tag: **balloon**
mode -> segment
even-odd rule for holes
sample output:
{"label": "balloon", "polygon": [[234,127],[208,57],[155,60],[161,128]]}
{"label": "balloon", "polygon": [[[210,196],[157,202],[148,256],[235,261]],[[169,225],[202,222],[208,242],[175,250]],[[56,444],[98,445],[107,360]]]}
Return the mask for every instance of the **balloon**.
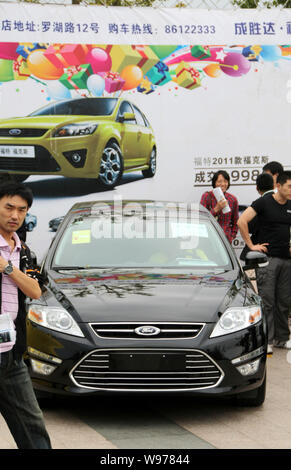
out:
{"label": "balloon", "polygon": [[49,61],[44,55],[45,50],[41,49],[37,49],[30,54],[27,59],[27,64],[29,69],[33,75],[39,78],[50,80],[55,80],[61,77],[63,73],[63,68],[58,68]]}
{"label": "balloon", "polygon": [[213,64],[215,63],[211,64],[210,64],[205,67],[204,67],[203,71],[209,76],[213,78],[214,78],[218,77],[221,73],[221,69],[219,64]]}
{"label": "balloon", "polygon": [[10,60],[0,59],[0,80],[1,82],[5,82],[10,81],[14,79],[13,66],[13,60]]}
{"label": "balloon", "polygon": [[265,46],[261,46],[262,48],[262,52],[261,50],[260,55],[264,61],[274,61],[279,60],[282,56],[282,52],[279,46],[275,46],[267,45]]}
{"label": "balloon", "polygon": [[52,99],[58,100],[67,99],[71,98],[71,94],[69,89],[65,87],[62,83],[57,80],[52,80],[47,84],[47,88],[48,96]]}
{"label": "balloon", "polygon": [[162,59],[169,56],[169,55],[177,49],[177,46],[169,45],[151,45],[150,47],[160,59]]}
{"label": "balloon", "polygon": [[140,84],[143,78],[143,73],[139,66],[132,65],[128,65],[122,70],[121,75],[120,73],[121,78],[125,80],[125,83],[122,88],[123,90],[127,90],[135,88]]}
{"label": "balloon", "polygon": [[17,51],[16,53],[17,46],[18,48],[19,43],[15,42],[1,42],[0,45],[0,58],[4,59],[13,60],[17,59],[18,55]]}
{"label": "balloon", "polygon": [[235,52],[231,52],[226,54],[226,56],[223,61],[219,61],[219,64],[222,71],[226,74],[233,77],[239,77],[249,72],[250,68],[251,68],[251,64],[241,53]]}
{"label": "balloon", "polygon": [[95,74],[94,75],[90,75],[87,81],[87,87],[90,92],[93,96],[102,96],[103,93],[105,88],[105,82],[104,78],[99,75]]}
{"label": "balloon", "polygon": [[104,49],[100,48],[92,48],[88,53],[86,57],[86,63],[90,63],[92,67],[94,75],[95,73],[101,72],[110,71],[112,64],[112,60],[110,56]]}

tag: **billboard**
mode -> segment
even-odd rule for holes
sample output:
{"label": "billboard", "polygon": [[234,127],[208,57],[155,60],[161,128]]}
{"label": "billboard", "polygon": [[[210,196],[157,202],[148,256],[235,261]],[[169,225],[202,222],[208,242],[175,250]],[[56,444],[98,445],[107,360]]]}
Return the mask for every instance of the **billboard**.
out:
{"label": "billboard", "polygon": [[[237,197],[240,205],[248,205],[258,197],[255,187],[256,178],[266,163],[275,160],[281,162],[286,169],[291,169],[289,154],[290,140],[291,81],[291,16],[288,10],[264,10],[214,11],[182,9],[114,8],[71,6],[18,5],[17,10],[8,4],[1,4],[0,39],[0,176],[12,175],[32,188],[35,199],[31,211],[27,240],[40,259],[44,254],[59,222],[74,202],[119,198],[199,202],[203,192],[211,188],[211,176],[219,169],[225,169],[231,176],[230,192]],[[233,246],[240,249],[241,241],[236,239]]]}

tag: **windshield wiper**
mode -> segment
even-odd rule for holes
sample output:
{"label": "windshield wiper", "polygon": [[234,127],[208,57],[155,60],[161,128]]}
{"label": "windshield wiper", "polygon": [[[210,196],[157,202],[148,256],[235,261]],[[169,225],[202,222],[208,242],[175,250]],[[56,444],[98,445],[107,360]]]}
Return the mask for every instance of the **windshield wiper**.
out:
{"label": "windshield wiper", "polygon": [[81,270],[92,269],[91,267],[77,266],[67,267],[69,266],[61,266],[59,267],[53,266],[52,269],[58,271],[72,271]]}

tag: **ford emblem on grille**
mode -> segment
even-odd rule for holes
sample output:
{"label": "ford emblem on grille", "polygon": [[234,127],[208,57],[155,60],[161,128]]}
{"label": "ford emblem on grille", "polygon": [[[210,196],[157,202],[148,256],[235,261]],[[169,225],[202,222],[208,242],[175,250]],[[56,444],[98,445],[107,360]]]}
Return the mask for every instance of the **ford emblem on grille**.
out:
{"label": "ford emblem on grille", "polygon": [[14,128],[16,129],[11,129],[9,130],[9,134],[12,136],[17,136],[21,134],[21,130],[19,129],[18,129]]}
{"label": "ford emblem on grille", "polygon": [[152,326],[142,326],[135,328],[135,333],[142,336],[154,336],[159,334],[160,333],[160,329],[158,327]]}

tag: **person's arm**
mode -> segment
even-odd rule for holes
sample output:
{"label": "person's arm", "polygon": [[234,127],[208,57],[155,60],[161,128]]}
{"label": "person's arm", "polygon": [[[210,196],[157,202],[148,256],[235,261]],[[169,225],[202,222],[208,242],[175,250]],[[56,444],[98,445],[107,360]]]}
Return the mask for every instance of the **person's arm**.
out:
{"label": "person's arm", "polygon": [[212,197],[211,192],[205,192],[202,196],[200,202],[200,204],[207,208],[214,217],[227,205],[227,201],[226,199],[220,200],[222,201],[217,202],[214,208],[212,208],[211,203],[211,199]]}
{"label": "person's arm", "polygon": [[238,227],[240,231],[241,235],[249,249],[253,251],[257,251],[268,252],[267,247],[268,243],[256,244],[254,245],[250,237],[248,225],[251,220],[257,215],[256,211],[251,207],[248,207],[239,218],[238,221]]}
{"label": "person's arm", "polygon": [[[9,276],[15,283],[20,290],[28,297],[34,299],[38,299],[41,295],[41,289],[37,280],[24,273],[20,270],[17,267],[13,266],[13,271]],[[0,257],[0,273],[4,273],[3,272],[8,263],[1,255]]]}

